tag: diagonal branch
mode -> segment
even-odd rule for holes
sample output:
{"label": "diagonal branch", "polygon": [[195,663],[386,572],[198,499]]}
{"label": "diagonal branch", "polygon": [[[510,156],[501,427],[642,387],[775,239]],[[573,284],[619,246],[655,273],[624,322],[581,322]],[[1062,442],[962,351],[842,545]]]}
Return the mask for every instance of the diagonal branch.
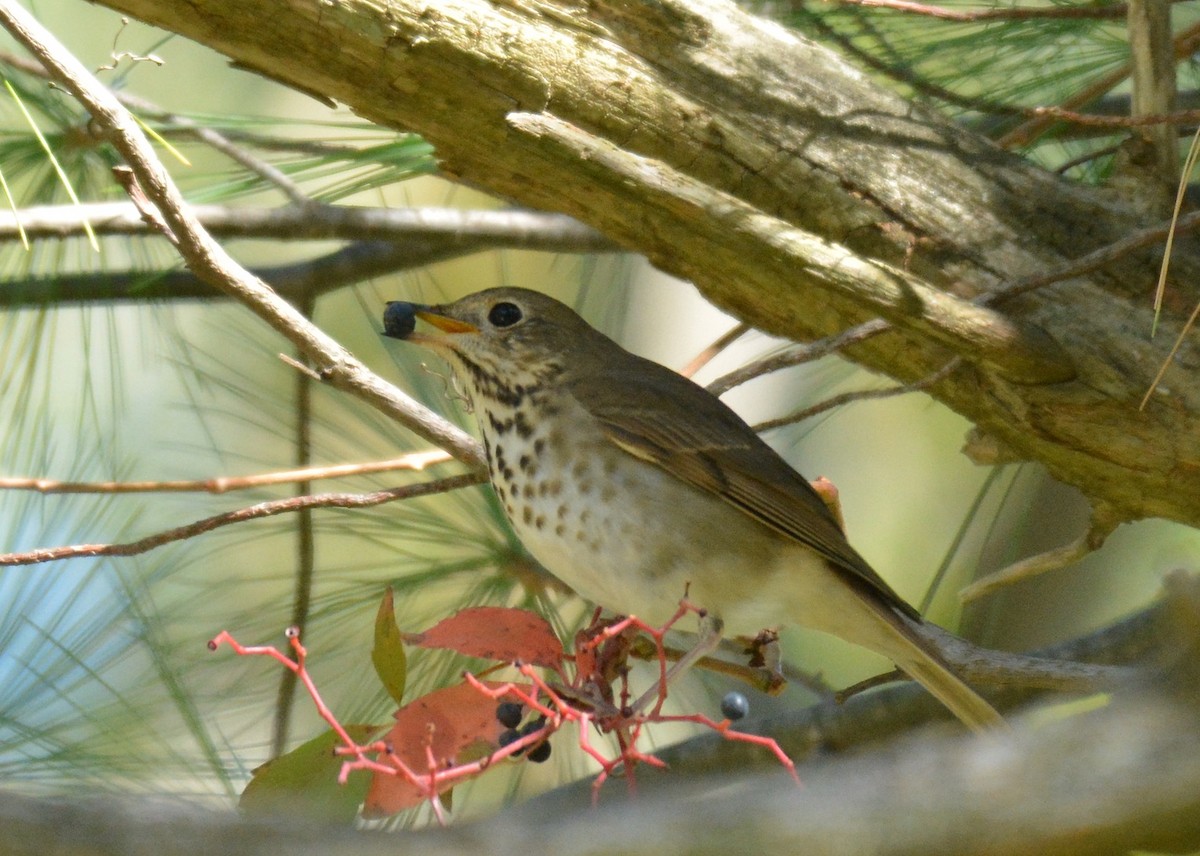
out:
{"label": "diagonal branch", "polygon": [[381,379],[261,281],[249,275],[218,245],[188,209],[187,204],[130,113],[68,51],[25,10],[10,2],[0,3],[0,20],[10,33],[39,59],[57,80],[83,104],[110,141],[129,163],[146,195],[158,207],[171,233],[177,238],[181,256],[196,275],[240,300],[313,360],[315,370],[331,385],[354,393],[428,439],[445,448],[478,470],[483,465],[479,445],[468,435],[424,407],[397,388]]}
{"label": "diagonal branch", "polygon": [[644,188],[647,205],[718,212],[710,224],[714,246],[724,231],[753,234],[776,252],[771,261],[781,269],[802,267],[810,278],[837,298],[871,309],[901,328],[917,329],[958,353],[989,364],[1006,377],[1024,383],[1057,383],[1072,379],[1075,369],[1054,341],[1036,329],[1026,328],[1005,316],[954,298],[907,271],[859,256],[847,248],[760,214],[748,206],[665,166],[633,155],[547,114],[511,113],[506,119],[513,130],[578,159],[624,176],[628,184]]}

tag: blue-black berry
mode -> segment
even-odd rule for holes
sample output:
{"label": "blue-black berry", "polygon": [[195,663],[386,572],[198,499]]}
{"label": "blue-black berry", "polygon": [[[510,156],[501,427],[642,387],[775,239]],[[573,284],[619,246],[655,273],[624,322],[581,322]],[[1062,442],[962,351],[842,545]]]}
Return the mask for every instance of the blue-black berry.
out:
{"label": "blue-black berry", "polygon": [[746,717],[749,713],[749,703],[747,698],[743,693],[735,691],[731,691],[724,696],[721,701],[721,711],[724,717],[732,721],[736,721]]}
{"label": "blue-black berry", "polygon": [[505,727],[511,729],[517,728],[521,721],[523,714],[523,707],[520,703],[507,701],[501,703],[497,706],[496,715],[497,720]]}
{"label": "blue-black berry", "polygon": [[404,339],[414,331],[415,327],[417,305],[409,302],[399,301],[392,301],[387,303],[383,316],[384,330],[384,335],[393,338]]}
{"label": "blue-black berry", "polygon": [[546,718],[543,716],[526,724],[519,730],[520,736],[527,736],[542,729],[546,723]]}
{"label": "blue-black berry", "polygon": [[[516,730],[511,728],[501,732],[498,738],[498,747],[503,748],[519,739],[522,735]],[[513,757],[519,756],[525,749],[520,749],[513,753]]]}
{"label": "blue-black berry", "polygon": [[530,750],[527,757],[530,762],[537,763],[541,763],[549,759],[551,752],[551,746],[548,739]]}

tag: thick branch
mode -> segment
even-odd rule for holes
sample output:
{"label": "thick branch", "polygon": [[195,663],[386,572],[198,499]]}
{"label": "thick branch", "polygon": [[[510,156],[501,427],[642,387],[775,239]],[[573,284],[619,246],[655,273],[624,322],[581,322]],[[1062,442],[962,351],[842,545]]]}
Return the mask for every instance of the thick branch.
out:
{"label": "thick branch", "polygon": [[6,829],[1,851],[12,856],[85,852],[99,856],[285,853],[295,856],[336,853],[346,856],[403,853],[419,856],[481,852],[551,853],[576,856],[640,853],[726,856],[730,853],[872,854],[879,856],[920,853],[927,856],[1113,854],[1136,850],[1190,852],[1200,845],[1200,723],[1195,708],[1169,697],[1153,695],[996,740],[928,739],[903,744],[894,751],[802,767],[803,789],[781,775],[688,783],[678,778],[668,792],[626,803],[613,788],[597,810],[586,810],[586,798],[551,810],[543,804],[443,830],[388,835],[315,828],[294,819],[275,823],[245,821],[232,814],[195,813],[162,804],[71,799],[37,800],[11,793],[0,795],[0,823]]}

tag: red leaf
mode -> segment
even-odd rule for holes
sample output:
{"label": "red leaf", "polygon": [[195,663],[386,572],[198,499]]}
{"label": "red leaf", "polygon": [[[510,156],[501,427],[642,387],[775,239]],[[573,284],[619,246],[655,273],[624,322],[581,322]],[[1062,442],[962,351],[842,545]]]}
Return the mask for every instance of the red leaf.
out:
{"label": "red leaf", "polygon": [[[463,756],[480,757],[497,748],[499,734],[504,728],[496,718],[498,700],[490,698],[465,682],[427,694],[400,708],[395,715],[396,723],[384,740],[391,745],[396,756],[419,776],[430,772],[426,746],[430,747],[437,767],[443,769],[463,761]],[[422,787],[408,781],[404,776],[375,773],[364,801],[363,816],[369,818],[383,817],[419,804],[427,798],[428,779]],[[443,792],[463,780],[459,779],[439,786],[438,791]],[[497,683],[484,682],[489,687],[501,686]]]}
{"label": "red leaf", "polygon": [[504,662],[519,661],[540,666],[554,668],[561,664],[564,654],[563,646],[546,620],[531,611],[501,607],[474,607],[462,610],[421,633],[403,635],[404,642],[421,647],[450,649],[466,655]]}

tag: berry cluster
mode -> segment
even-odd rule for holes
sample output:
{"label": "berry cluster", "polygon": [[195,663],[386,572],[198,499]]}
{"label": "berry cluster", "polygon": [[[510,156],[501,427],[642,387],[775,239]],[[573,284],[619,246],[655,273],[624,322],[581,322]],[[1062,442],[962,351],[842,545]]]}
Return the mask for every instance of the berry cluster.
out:
{"label": "berry cluster", "polygon": [[[497,706],[496,714],[497,720],[507,729],[499,735],[498,744],[502,748],[522,738],[535,733],[545,728],[548,719],[543,715],[521,725],[525,707],[517,702],[505,701]],[[542,763],[551,756],[551,746],[547,738],[529,748],[526,758],[533,763]],[[513,757],[521,755],[526,749],[520,749],[513,753]]]}

